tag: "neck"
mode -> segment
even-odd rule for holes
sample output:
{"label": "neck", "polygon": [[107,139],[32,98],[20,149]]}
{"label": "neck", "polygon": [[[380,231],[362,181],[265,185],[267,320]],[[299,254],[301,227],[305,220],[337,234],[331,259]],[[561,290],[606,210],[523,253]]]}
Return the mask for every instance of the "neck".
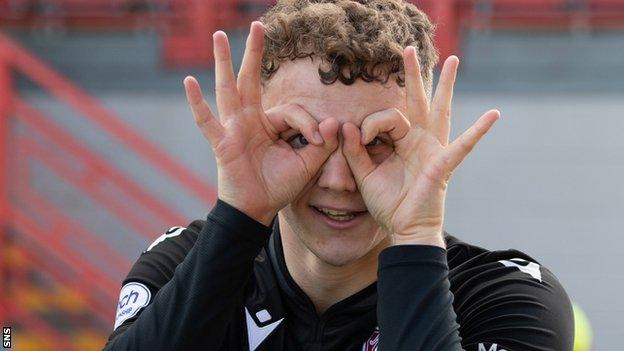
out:
{"label": "neck", "polygon": [[319,315],[323,313],[334,304],[354,294],[377,281],[378,255],[383,249],[389,246],[390,242],[388,238],[383,240],[361,257],[343,265],[333,265],[321,259],[306,247],[290,227],[282,218],[278,216],[280,227],[281,239],[287,268],[292,278],[310,299]]}

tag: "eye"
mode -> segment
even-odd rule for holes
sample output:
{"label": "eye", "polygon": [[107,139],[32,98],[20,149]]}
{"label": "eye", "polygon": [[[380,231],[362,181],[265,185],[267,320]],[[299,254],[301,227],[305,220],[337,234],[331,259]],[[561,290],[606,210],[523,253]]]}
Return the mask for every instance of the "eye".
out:
{"label": "eye", "polygon": [[297,134],[297,135],[291,137],[286,141],[295,149],[303,148],[305,146],[309,144],[309,143],[305,137],[301,134]]}
{"label": "eye", "polygon": [[365,145],[367,146],[365,147],[369,147],[378,146],[384,143],[385,142],[378,137],[375,137],[372,141]]}
{"label": "eye", "polygon": [[392,153],[394,149],[393,141],[388,136],[384,134],[380,134],[372,140],[366,145],[366,149],[369,155],[378,163],[380,163]]}

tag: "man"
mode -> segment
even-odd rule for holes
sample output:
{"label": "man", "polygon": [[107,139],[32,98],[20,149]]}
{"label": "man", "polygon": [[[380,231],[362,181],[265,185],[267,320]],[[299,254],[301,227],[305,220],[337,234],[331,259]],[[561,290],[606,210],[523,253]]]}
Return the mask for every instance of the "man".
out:
{"label": "man", "polygon": [[485,350],[571,350],[573,327],[570,301],[554,276],[529,256],[514,250],[492,252],[461,242],[442,231],[447,183],[452,172],[500,116],[497,110],[488,111],[457,139],[449,143],[450,107],[458,60],[454,55],[445,60],[435,95],[429,105],[433,67],[437,58],[432,43],[432,26],[423,13],[400,0],[292,0],[280,2],[259,21],[252,23],[238,79],[233,73],[227,36],[222,31],[213,34],[218,117],[211,112],[194,77],[186,77],[184,85],[196,122],[213,149],[217,160],[219,201],[204,221],[194,221],[188,228],[174,227],[143,252],[123,283],[114,331],[105,350]]}

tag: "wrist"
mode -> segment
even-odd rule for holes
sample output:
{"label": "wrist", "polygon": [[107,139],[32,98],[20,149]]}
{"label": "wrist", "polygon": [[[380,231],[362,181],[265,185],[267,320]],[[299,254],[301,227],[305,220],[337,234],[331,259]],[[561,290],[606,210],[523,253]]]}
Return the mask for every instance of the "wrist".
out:
{"label": "wrist", "polygon": [[228,199],[220,198],[221,201],[225,202],[239,211],[243,213],[252,219],[267,227],[269,227],[277,214],[277,211],[271,211],[251,208],[235,201]]}
{"label": "wrist", "polygon": [[394,234],[393,237],[392,246],[405,245],[423,245],[436,246],[441,248],[446,249],[446,243],[443,236],[442,231],[436,232],[423,233],[403,234]]}
{"label": "wrist", "polygon": [[273,220],[277,214],[277,212],[260,212],[256,214],[248,214],[248,217],[249,216],[258,222],[268,227],[270,226]]}

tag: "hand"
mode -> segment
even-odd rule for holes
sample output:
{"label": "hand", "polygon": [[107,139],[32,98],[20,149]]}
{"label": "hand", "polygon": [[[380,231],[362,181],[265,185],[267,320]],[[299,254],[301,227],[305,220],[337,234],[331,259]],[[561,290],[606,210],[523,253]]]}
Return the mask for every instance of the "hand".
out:
{"label": "hand", "polygon": [[[192,77],[185,78],[184,83],[188,101],[198,126],[211,145],[216,158],[218,170],[218,197],[261,223],[268,225],[279,210],[296,197],[338,145],[337,137],[338,123],[336,119],[328,119],[319,124],[302,108],[296,105],[278,106],[265,112],[261,105],[261,86],[260,77],[264,35],[262,23],[252,22],[238,79],[234,76],[228,39],[224,32],[218,31],[213,35],[215,64],[216,98],[219,115],[219,121],[215,118],[203,96],[199,83]],[[306,147],[294,148],[279,135],[290,129],[298,130],[309,143]]]}
{"label": "hand", "polygon": [[[425,244],[445,247],[442,232],[444,213],[444,204],[448,182],[451,174],[501,115],[497,110],[490,110],[483,115],[467,130],[449,145],[451,99],[459,60],[454,56],[449,57],[444,64],[431,109],[425,92],[415,49],[409,46],[403,53],[405,69],[407,104],[406,117],[397,109],[381,111],[366,117],[359,130],[354,124],[348,123],[342,126],[344,141],[343,150],[361,193],[369,211],[382,228],[393,235],[394,244]],[[380,133],[388,133],[393,142],[394,152],[381,163],[374,163],[364,147]]]}

